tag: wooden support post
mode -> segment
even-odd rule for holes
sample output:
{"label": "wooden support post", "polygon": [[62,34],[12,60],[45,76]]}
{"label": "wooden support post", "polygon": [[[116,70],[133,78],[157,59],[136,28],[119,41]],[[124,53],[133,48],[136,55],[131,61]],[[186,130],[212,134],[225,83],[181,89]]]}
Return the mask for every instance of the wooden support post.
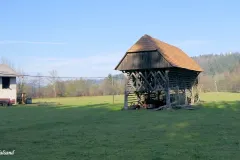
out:
{"label": "wooden support post", "polygon": [[185,98],[185,105],[188,105],[187,93],[187,89],[185,88],[184,92]]}
{"label": "wooden support post", "polygon": [[154,83],[154,87],[153,87],[155,90],[158,89],[157,86],[157,77],[156,72],[153,73]]}
{"label": "wooden support post", "polygon": [[179,90],[179,86],[177,86],[176,88],[177,94],[176,92],[177,96],[177,104],[180,105],[180,101]]}
{"label": "wooden support post", "polygon": [[150,97],[150,91],[147,92],[147,95],[148,99],[147,97],[148,104],[151,98]]}
{"label": "wooden support post", "polygon": [[127,110],[128,108],[128,98],[127,85],[129,81],[129,79],[128,75],[124,74],[126,78],[125,85],[125,86],[124,90],[125,88],[124,93],[124,109]]}
{"label": "wooden support post", "polygon": [[191,90],[191,105],[195,104],[194,103],[194,90],[192,85]]}
{"label": "wooden support post", "polygon": [[171,108],[170,97],[169,84],[169,79],[168,75],[169,71],[167,70],[165,71],[166,83],[166,103],[167,107]]}
{"label": "wooden support post", "polygon": [[124,109],[127,110],[128,108],[128,94],[126,90],[125,89],[124,98]]}

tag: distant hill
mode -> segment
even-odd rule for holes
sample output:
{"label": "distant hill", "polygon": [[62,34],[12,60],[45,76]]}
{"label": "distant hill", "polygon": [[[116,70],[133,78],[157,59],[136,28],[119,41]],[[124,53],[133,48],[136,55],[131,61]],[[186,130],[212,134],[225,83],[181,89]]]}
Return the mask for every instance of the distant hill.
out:
{"label": "distant hill", "polygon": [[209,75],[215,75],[220,74],[226,72],[233,72],[235,68],[239,66],[240,64],[240,53],[236,52],[237,53],[225,54],[212,54],[202,55],[194,57],[192,57],[204,70],[204,74]]}
{"label": "distant hill", "polygon": [[193,58],[204,70],[204,71],[200,76],[200,82],[199,82],[202,86],[202,90],[205,91],[215,91],[236,92],[240,92],[240,52],[235,52],[237,53],[225,54],[212,54],[204,55],[193,57]]}

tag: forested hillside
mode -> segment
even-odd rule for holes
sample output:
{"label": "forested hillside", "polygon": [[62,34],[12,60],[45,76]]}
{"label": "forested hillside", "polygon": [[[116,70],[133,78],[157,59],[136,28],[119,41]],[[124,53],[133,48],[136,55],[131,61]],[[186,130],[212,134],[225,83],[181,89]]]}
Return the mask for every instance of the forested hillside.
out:
{"label": "forested hillside", "polygon": [[195,57],[193,57],[196,62],[204,69],[204,71],[200,76],[200,84],[202,84],[202,87],[203,91],[226,91],[239,92],[240,90],[240,53],[228,53],[226,54],[213,54],[203,55]]}
{"label": "forested hillside", "polygon": [[233,72],[240,64],[240,53],[235,53],[229,54],[229,53],[227,54],[215,54],[201,55],[193,58],[204,70],[204,74],[209,75],[213,75],[220,74],[226,72]]}

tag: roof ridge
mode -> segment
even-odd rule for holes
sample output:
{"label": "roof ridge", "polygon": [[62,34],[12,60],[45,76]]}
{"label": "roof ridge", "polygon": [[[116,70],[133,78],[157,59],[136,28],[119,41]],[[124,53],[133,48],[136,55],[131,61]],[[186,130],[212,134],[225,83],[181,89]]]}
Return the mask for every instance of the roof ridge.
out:
{"label": "roof ridge", "polygon": [[[140,38],[134,45],[129,48],[127,52],[137,52],[139,50],[139,51],[143,51],[144,49],[144,51],[157,50],[157,46],[152,39],[152,37],[146,34]],[[137,47],[138,49],[136,49]]]}
{"label": "roof ridge", "polygon": [[158,49],[157,44],[156,44],[154,40],[153,42],[153,37],[150,36],[146,34],[143,36],[146,36],[147,41],[148,41],[157,49]]}

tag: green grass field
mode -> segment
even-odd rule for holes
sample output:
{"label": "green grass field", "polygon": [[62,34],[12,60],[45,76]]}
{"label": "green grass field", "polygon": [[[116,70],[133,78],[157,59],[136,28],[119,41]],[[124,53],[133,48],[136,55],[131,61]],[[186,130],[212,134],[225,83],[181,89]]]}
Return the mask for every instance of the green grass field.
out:
{"label": "green grass field", "polygon": [[20,106],[5,108],[0,108],[0,150],[16,150],[14,156],[0,156],[0,159],[27,160],[56,160],[69,159],[73,160],[96,159],[100,160],[105,159],[113,160],[118,159],[127,160],[159,160],[164,159],[191,160],[198,159],[231,160],[240,160],[240,101],[240,94],[228,93],[206,93],[201,95],[202,99],[207,102],[200,109],[194,110],[160,111],[143,110],[129,111],[121,111],[123,104],[123,96],[115,96],[115,104],[112,104],[112,96],[98,97],[65,98],[35,100],[36,102],[56,102],[62,105],[34,106]]}

